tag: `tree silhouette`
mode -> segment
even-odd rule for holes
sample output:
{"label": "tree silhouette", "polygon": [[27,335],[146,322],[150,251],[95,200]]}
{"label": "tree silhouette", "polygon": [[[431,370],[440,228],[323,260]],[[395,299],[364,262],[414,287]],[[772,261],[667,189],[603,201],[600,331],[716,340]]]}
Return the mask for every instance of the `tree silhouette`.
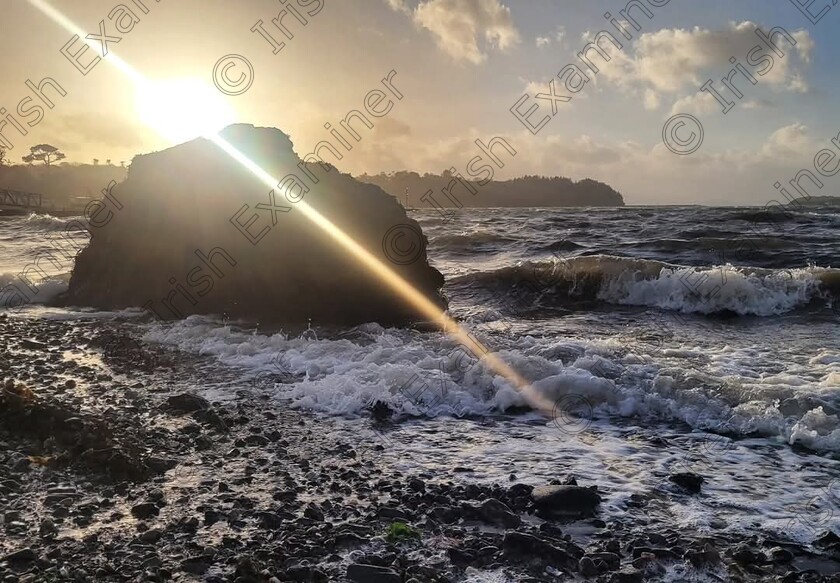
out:
{"label": "tree silhouette", "polygon": [[30,164],[36,161],[42,161],[46,166],[50,166],[54,162],[62,160],[66,158],[65,154],[59,151],[57,147],[47,144],[40,144],[30,148],[30,153],[22,158],[25,163]]}
{"label": "tree silhouette", "polygon": [[93,160],[93,164],[94,166],[98,166],[99,164],[99,159],[94,158]]}
{"label": "tree silhouette", "polygon": [[7,163],[7,152],[5,148],[6,147],[0,146],[0,167],[5,166]]}

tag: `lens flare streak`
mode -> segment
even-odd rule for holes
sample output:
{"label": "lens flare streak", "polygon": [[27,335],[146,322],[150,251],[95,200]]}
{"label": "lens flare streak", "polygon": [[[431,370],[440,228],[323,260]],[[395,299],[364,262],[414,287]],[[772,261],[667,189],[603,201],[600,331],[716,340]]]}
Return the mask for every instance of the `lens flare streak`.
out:
{"label": "lens flare streak", "polygon": [[[492,370],[503,377],[522,393],[533,408],[540,410],[549,416],[553,416],[553,404],[531,387],[529,383],[499,357],[494,354],[425,296],[321,213],[301,200],[296,206],[304,216],[340,245],[420,314],[434,322],[447,334],[483,360]],[[205,136],[272,190],[277,188],[278,180],[272,176],[217,133]],[[32,5],[60,26],[83,39],[87,36],[76,24],[43,0],[27,0]],[[111,51],[105,58],[132,81],[140,90],[149,87],[149,81],[141,74]],[[157,124],[151,124],[164,138],[168,133]],[[92,41],[84,40],[94,51],[98,51],[100,47]]]}

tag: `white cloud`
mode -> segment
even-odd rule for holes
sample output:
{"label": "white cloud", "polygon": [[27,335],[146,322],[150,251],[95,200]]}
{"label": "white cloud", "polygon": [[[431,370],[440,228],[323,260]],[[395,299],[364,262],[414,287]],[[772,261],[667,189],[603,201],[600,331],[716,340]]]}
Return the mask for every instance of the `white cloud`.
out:
{"label": "white cloud", "polygon": [[[616,86],[632,93],[651,90],[661,94],[671,94],[690,89],[698,90],[706,80],[713,79],[718,90],[725,91],[721,79],[727,75],[734,65],[729,61],[733,57],[761,82],[779,90],[808,92],[808,85],[804,77],[803,66],[810,62],[815,43],[806,29],[790,32],[797,45],[791,46],[780,36],[775,36],[776,43],[785,54],[782,59],[763,44],[755,32],[759,25],[746,21],[738,23],[732,22],[724,29],[714,30],[698,27],[665,29],[641,35],[631,48],[618,52],[605,41],[613,60],[602,68],[602,76]],[[753,67],[747,63],[747,56],[753,48],[759,45],[765,47],[760,54],[771,54],[774,59],[773,67],[761,77],[756,71],[765,66]],[[753,86],[739,73],[733,81],[744,94]]]}
{"label": "white cloud", "polygon": [[508,140],[518,153],[495,175],[498,180],[527,174],[568,176],[576,180],[588,177],[604,181],[620,191],[631,204],[691,203],[708,204],[765,204],[779,197],[772,184],[777,180],[786,182],[800,169],[811,165],[814,153],[826,145],[811,138],[807,127],[797,122],[777,129],[767,136],[741,148],[718,152],[704,148],[690,156],[675,156],[659,140],[650,147],[631,140],[618,140],[581,134],[576,135],[556,134],[533,136],[525,130],[511,134],[487,132],[471,128],[463,135],[423,140],[411,135],[400,135],[388,140],[371,141],[362,145],[362,151],[354,151],[354,167],[340,169],[353,172],[409,169],[421,172],[438,172],[452,166],[463,172],[474,148],[474,139],[498,135]]}
{"label": "white cloud", "polygon": [[510,10],[498,0],[427,0],[422,2],[415,8],[413,16],[414,22],[432,33],[439,48],[456,60],[462,60],[475,64],[479,64],[487,59],[487,50],[492,47],[503,51],[510,48],[519,41],[520,35],[511,17]]}
{"label": "white cloud", "polygon": [[650,110],[655,110],[659,108],[660,103],[660,99],[658,94],[654,91],[650,89],[646,89],[644,97],[644,105],[645,109]]}
{"label": "white cloud", "polygon": [[717,111],[722,112],[722,107],[715,99],[712,94],[705,92],[699,92],[694,94],[678,99],[673,105],[669,115],[674,115],[680,113],[691,113],[699,115],[711,113]]}
{"label": "white cloud", "polygon": [[539,36],[535,38],[537,48],[542,48],[556,42],[557,45],[563,46],[565,43],[566,31],[563,25],[557,27],[556,33],[552,36]]}
{"label": "white cloud", "polygon": [[810,137],[806,126],[800,123],[795,123],[782,127],[772,133],[765,142],[760,151],[760,155],[766,158],[777,160],[788,160],[792,158],[800,158],[816,151],[816,145]]}
{"label": "white cloud", "polygon": [[774,107],[773,103],[771,101],[763,99],[751,99],[743,102],[742,107],[746,109],[751,110],[768,109]]}
{"label": "white cloud", "polygon": [[410,13],[410,9],[404,0],[385,0],[390,7],[394,10],[406,13]]}

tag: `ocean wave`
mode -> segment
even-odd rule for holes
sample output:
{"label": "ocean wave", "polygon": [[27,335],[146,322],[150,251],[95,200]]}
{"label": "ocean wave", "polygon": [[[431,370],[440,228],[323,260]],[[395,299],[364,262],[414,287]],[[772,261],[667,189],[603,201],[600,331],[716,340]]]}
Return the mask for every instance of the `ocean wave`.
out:
{"label": "ocean wave", "polygon": [[526,262],[515,266],[461,276],[449,282],[454,286],[479,286],[518,292],[536,292],[543,301],[561,304],[568,300],[597,301],[622,305],[646,306],[686,313],[711,314],[731,313],[739,315],[770,316],[779,315],[818,301],[831,304],[840,300],[840,270],[814,267],[783,270],[737,267],[728,264],[708,267],[685,267],[652,260],[597,255],[554,260],[546,262]]}
{"label": "ocean wave", "polygon": [[499,243],[509,243],[516,240],[501,234],[480,230],[468,233],[446,234],[438,236],[434,236],[430,237],[430,243],[447,249],[452,248],[464,248],[479,245]]}
{"label": "ocean wave", "polygon": [[[366,415],[373,402],[383,402],[400,417],[486,416],[532,409],[527,395],[478,359],[466,355],[456,342],[439,333],[421,334],[369,324],[344,337],[328,339],[305,335],[265,335],[237,330],[209,318],[192,317],[174,324],[150,324],[144,339],[217,359],[222,364],[242,369],[253,379],[284,377],[276,382],[261,382],[258,388],[290,402],[292,407],[352,418]],[[558,340],[547,346],[532,338],[522,338],[515,349],[503,349],[493,353],[532,383],[531,388],[543,399],[564,407],[562,431],[583,431],[596,418],[621,417],[685,423],[694,428],[732,436],[767,436],[821,451],[840,451],[840,386],[830,384],[840,373],[840,352],[827,350],[813,357],[812,376],[793,379],[795,372],[763,377],[746,369],[741,376],[723,372],[715,376],[705,374],[702,379],[668,365],[664,357],[642,358],[635,351],[641,349],[620,341],[593,343],[585,341]],[[712,349],[719,359],[740,358],[729,346]]]}
{"label": "ocean wave", "polygon": [[19,273],[2,272],[0,276],[0,311],[8,309],[14,309],[27,304],[45,304],[68,289],[70,273],[53,275],[43,279],[29,282],[22,281]]}
{"label": "ocean wave", "polygon": [[731,220],[746,221],[754,223],[773,223],[793,221],[797,221],[797,214],[795,209],[789,208],[781,209],[777,207],[776,208],[756,210],[732,212],[723,216],[723,220]]}
{"label": "ocean wave", "polygon": [[566,251],[574,251],[585,248],[583,246],[568,240],[562,239],[563,240],[556,241],[542,248],[545,251],[555,252]]}
{"label": "ocean wave", "polygon": [[636,247],[640,246],[668,251],[680,251],[687,250],[710,251],[754,253],[761,250],[776,249],[788,250],[797,248],[798,244],[779,237],[753,237],[733,236],[725,237],[703,236],[690,239],[657,239],[635,242],[631,246]]}
{"label": "ocean wave", "polygon": [[63,231],[68,227],[74,227],[70,230],[78,231],[83,230],[79,225],[85,220],[81,217],[71,217],[61,218],[46,214],[40,214],[32,213],[25,217],[21,222],[26,230],[54,232],[57,231]]}

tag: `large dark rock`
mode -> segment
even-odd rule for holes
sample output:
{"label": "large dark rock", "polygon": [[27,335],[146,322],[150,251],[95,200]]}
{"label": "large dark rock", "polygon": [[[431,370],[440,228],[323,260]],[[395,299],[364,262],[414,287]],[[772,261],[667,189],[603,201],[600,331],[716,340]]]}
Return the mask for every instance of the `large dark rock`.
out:
{"label": "large dark rock", "polygon": [[361,564],[350,564],[347,570],[347,578],[356,583],[401,583],[400,575],[391,569],[373,565]]}
{"label": "large dark rock", "polygon": [[690,472],[671,474],[668,479],[682,488],[691,493],[700,493],[702,484],[705,481],[703,477]]}
{"label": "large dark rock", "polygon": [[373,321],[385,324],[404,324],[427,319],[330,234],[306,217],[305,202],[439,307],[446,306],[440,292],[444,277],[427,263],[426,240],[415,220],[409,219],[396,199],[376,186],[359,182],[327,164],[301,162],[288,136],[277,129],[234,124],[222,131],[223,138],[284,186],[273,189],[212,142],[201,138],[163,151],[135,157],[126,180],[112,189],[109,204],[91,219],[92,242],[77,257],[68,292],[59,301],[66,305],[88,305],[109,310],[139,305],[155,312],[162,319],[178,319],[194,313],[212,313],[284,323],[351,324]]}
{"label": "large dark rock", "polygon": [[558,517],[579,518],[588,517],[594,515],[601,499],[595,487],[587,488],[574,485],[551,485],[535,487],[532,493],[532,498],[537,509],[539,515],[546,517]]}

